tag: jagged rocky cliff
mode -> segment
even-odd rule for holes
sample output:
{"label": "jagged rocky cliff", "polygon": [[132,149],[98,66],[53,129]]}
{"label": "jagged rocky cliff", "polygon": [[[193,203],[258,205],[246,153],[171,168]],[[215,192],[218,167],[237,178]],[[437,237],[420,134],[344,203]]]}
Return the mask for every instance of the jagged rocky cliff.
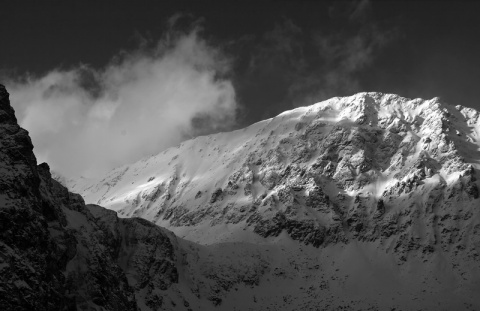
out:
{"label": "jagged rocky cliff", "polygon": [[173,309],[171,302],[183,298],[172,293],[172,284],[179,283],[178,259],[179,247],[174,234],[141,219],[119,219],[114,212],[95,205],[85,205],[81,195],[70,193],[67,189],[51,178],[48,165],[44,163],[37,166],[32,144],[27,132],[18,126],[13,110],[9,102],[9,94],[0,84],[0,291],[0,310],[104,310]]}

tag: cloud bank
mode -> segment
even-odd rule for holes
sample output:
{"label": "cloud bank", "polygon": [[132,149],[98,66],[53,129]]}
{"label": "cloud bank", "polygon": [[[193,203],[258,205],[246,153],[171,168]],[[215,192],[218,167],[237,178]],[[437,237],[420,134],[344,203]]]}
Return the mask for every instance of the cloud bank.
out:
{"label": "cloud bank", "polygon": [[206,133],[227,128],[234,123],[237,106],[234,87],[227,77],[231,69],[229,59],[219,50],[209,45],[200,35],[197,28],[189,32],[181,33],[171,31],[153,47],[140,49],[133,52],[120,54],[105,68],[98,70],[82,65],[70,70],[54,70],[40,77],[24,77],[20,79],[3,79],[9,90],[20,125],[30,132],[39,162],[47,161],[53,170],[67,177],[84,176],[95,176],[111,168],[128,163],[158,152],[198,133]]}

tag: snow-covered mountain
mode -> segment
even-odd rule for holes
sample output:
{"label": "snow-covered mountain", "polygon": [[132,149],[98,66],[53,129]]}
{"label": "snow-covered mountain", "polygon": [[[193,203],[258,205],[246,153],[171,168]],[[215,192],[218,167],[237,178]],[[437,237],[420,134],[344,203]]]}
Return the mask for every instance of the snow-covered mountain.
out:
{"label": "snow-covered mountain", "polygon": [[[475,300],[476,308],[480,309],[479,301],[471,291],[480,291],[480,203],[477,177],[480,166],[480,113],[474,109],[446,104],[438,98],[429,100],[404,98],[394,94],[360,93],[349,97],[335,98],[307,107],[301,107],[237,131],[195,138],[159,154],[116,169],[98,180],[80,179],[69,182],[69,187],[84,196],[87,202],[99,204],[115,211],[122,217],[140,217],[171,230],[185,239],[205,245],[218,245],[222,243],[248,242],[257,245],[292,245],[314,252],[291,260],[299,264],[303,259],[325,264],[325,254],[330,252],[334,262],[342,261],[342,269],[349,270],[351,279],[339,287],[346,291],[362,292],[361,284],[367,284],[385,295],[389,282],[399,282],[398,295],[411,291],[437,293],[454,290],[462,296],[459,301]],[[415,302],[427,308],[435,308],[425,296]],[[386,278],[367,281],[362,278],[383,273]],[[301,244],[318,248],[317,252]],[[450,303],[456,300],[448,295]],[[437,296],[434,301],[443,300]]]}
{"label": "snow-covered mountain", "polygon": [[[344,98],[334,98],[325,102],[287,112],[239,131],[197,138],[155,156],[115,170],[100,180],[81,179],[67,182],[70,188],[83,194],[88,204],[52,178],[47,164],[37,165],[28,133],[18,126],[5,89],[0,89],[0,310],[420,310],[480,310],[480,224],[477,173],[479,166],[479,113],[472,109],[445,105],[437,100],[410,100],[393,95],[366,93]],[[184,239],[157,225],[167,227]]]}
{"label": "snow-covered mountain", "polygon": [[289,111],[241,130],[196,138],[154,156],[114,170],[99,180],[82,179],[69,182],[70,189],[81,194],[87,202],[101,205],[118,212],[121,217],[141,217],[202,244],[245,240],[244,230],[265,238],[278,236],[285,230],[291,238],[314,246],[354,240],[385,240],[392,236],[400,243],[415,241],[418,247],[427,249],[449,237],[456,241],[461,236],[470,237],[477,228],[479,200],[478,186],[475,179],[475,168],[480,168],[480,126],[479,113],[473,109],[444,104],[437,98],[430,100],[415,99],[411,100],[390,94],[362,93],[350,97],[335,98],[310,106]]}

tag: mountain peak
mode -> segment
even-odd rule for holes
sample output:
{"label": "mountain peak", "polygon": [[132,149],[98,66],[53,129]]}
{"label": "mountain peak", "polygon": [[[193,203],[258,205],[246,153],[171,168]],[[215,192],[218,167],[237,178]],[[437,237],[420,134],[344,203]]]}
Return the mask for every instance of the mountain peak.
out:
{"label": "mountain peak", "polygon": [[14,111],[10,104],[9,99],[9,94],[6,89],[4,85],[0,84],[0,107],[2,115],[1,117],[3,122],[4,121],[10,121],[16,123],[16,119]]}
{"label": "mountain peak", "polygon": [[[415,205],[413,198],[423,198],[418,206],[425,206],[428,195],[440,188],[448,196],[455,191],[455,198],[468,206],[478,204],[478,186],[474,176],[478,168],[480,127],[477,112],[471,109],[458,109],[435,98],[429,100],[404,98],[398,95],[373,92],[364,92],[346,97],[336,97],[310,106],[297,108],[238,131],[194,138],[155,156],[115,170],[98,180],[80,180],[70,183],[70,187],[84,195],[87,201],[111,208],[124,217],[138,216],[152,221],[194,241],[205,244],[244,239],[244,232],[265,237],[278,237],[284,231],[292,238],[317,246],[362,236],[371,239],[383,239],[378,229],[384,220],[404,210],[404,204]],[[231,235],[214,235],[210,233],[227,224]],[[452,200],[441,199],[444,205],[453,206]],[[381,199],[382,208],[376,208]]]}

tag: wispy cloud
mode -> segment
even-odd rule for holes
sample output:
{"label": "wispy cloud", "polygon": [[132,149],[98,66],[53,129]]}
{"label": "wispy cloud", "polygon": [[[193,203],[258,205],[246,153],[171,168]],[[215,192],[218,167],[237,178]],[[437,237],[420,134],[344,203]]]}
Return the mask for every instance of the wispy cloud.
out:
{"label": "wispy cloud", "polygon": [[[225,128],[233,125],[237,107],[235,91],[230,80],[226,78],[231,69],[231,62],[220,50],[208,44],[201,36],[198,24],[194,29],[186,32],[170,31],[152,48],[142,47],[136,51],[118,54],[108,66],[98,71],[84,64],[69,70],[53,70],[41,77],[3,78],[11,94],[11,99],[21,125],[30,131],[38,161],[47,161],[53,169],[67,176],[94,175],[116,166],[128,163],[176,144],[189,136]],[[171,23],[176,23],[177,17]]]}

